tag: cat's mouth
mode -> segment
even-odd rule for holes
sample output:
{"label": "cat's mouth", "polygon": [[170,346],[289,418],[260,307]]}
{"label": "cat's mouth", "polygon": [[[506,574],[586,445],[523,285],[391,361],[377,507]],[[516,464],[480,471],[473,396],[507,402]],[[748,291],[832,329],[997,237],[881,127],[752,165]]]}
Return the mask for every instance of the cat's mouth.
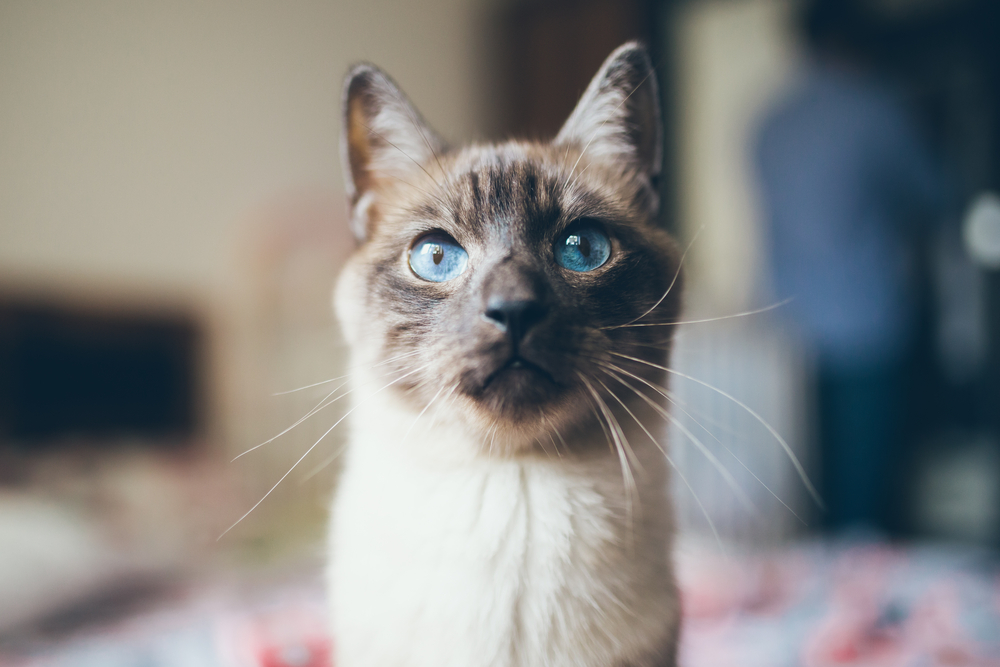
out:
{"label": "cat's mouth", "polygon": [[548,370],[516,353],[490,374],[482,384],[482,391],[486,391],[492,387],[497,387],[502,384],[505,389],[516,390],[517,387],[543,379],[553,385],[559,384]]}

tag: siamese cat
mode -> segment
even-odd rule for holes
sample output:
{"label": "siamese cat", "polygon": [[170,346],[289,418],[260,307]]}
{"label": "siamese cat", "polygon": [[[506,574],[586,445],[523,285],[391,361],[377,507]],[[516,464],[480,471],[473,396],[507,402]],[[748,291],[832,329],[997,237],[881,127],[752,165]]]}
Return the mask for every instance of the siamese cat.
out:
{"label": "siamese cat", "polygon": [[611,53],[554,140],[448,147],[385,74],[371,65],[358,65],[348,75],[344,91],[343,157],[356,247],[335,289],[335,310],[351,350],[352,403],[346,459],[332,510],[328,573],[336,667],[669,667],[676,663],[680,611],[671,553],[674,531],[663,426],[665,372],[681,289],[678,248],[657,222],[662,131],[656,80],[645,48],[632,42]]}

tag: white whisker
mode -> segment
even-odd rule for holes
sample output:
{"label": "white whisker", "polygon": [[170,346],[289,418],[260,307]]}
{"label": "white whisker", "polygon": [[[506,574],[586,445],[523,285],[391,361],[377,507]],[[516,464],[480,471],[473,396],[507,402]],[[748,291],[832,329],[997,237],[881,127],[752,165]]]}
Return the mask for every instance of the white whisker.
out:
{"label": "white whisker", "polygon": [[540,416],[542,421],[545,426],[547,434],[556,452],[557,457],[561,458],[562,456],[558,446],[553,438],[553,431],[563,444],[568,453],[569,449],[558,430],[549,420],[547,416],[543,411]]}
{"label": "white whisker", "polygon": [[339,419],[311,446],[306,451],[291,467],[264,495],[261,499],[233,524],[219,535],[217,541],[234,528],[259,506],[277,487],[313,450],[331,432],[355,410],[366,402],[385,389],[412,374],[428,368],[430,364],[415,369],[383,386],[383,387],[364,399],[349,410]]}
{"label": "white whisker", "polygon": [[[633,537],[634,526],[633,515],[633,503],[641,508],[637,486],[629,464],[625,449],[628,445],[622,443],[625,437],[620,425],[614,417],[610,410],[597,391],[583,375],[578,372],[578,375],[594,398],[597,405],[604,415],[614,441],[614,446],[620,461],[626,492],[626,517],[630,544]],[[633,493],[636,497],[633,502]]]}
{"label": "white whisker", "polygon": [[[341,388],[347,384],[346,380],[325,396],[317,405],[298,420],[288,427],[276,435],[257,445],[248,449],[231,459],[230,463],[274,441],[289,432],[315,414],[357,390],[351,389],[336,397],[331,400],[327,400]],[[362,384],[367,384],[376,379],[383,378],[394,373],[402,372],[407,369],[394,369]]]}
{"label": "white whisker", "polygon": [[[737,497],[747,510],[756,515],[760,515],[759,511],[737,482],[728,469],[703,442],[699,439],[676,418],[660,405],[641,392],[619,377],[615,378],[624,385],[630,387],[656,411],[685,435],[706,458],[725,480]],[[660,388],[641,377],[613,365],[608,365],[607,368],[615,373],[622,373],[645,384],[668,400],[672,400]]]}
{"label": "white whisker", "polygon": [[689,252],[705,227],[701,225],[692,238],[681,257],[674,275],[666,290],[656,303],[641,315],[625,324],[608,327],[602,329],[615,329],[631,325],[649,314],[659,307],[670,293],[675,285],[680,275],[685,260]]}
{"label": "white whisker", "polygon": [[798,475],[818,506],[825,511],[825,506],[818,492],[815,488],[798,458],[784,439],[766,420],[744,403],[726,392],[705,382],[679,371],[634,357],[611,351],[611,354],[653,367],[689,380],[705,387],[732,401],[743,409],[765,427],[782,447],[792,463]]}
{"label": "white whisker", "polygon": [[[694,500],[707,522],[721,551],[725,551],[722,541],[714,522],[699,497],[683,472],[676,464],[665,448],[649,431],[646,427],[618,396],[608,389],[609,393],[615,398],[660,451],[668,463],[691,494]],[[647,398],[634,387],[605,370],[605,374],[609,375],[641,397]]]}
{"label": "white whisker", "polygon": [[432,398],[418,414],[411,424],[402,438],[402,442],[405,443],[408,438],[410,433],[420,419],[431,406],[434,403],[444,390],[443,385]]}
{"label": "white whisker", "polygon": [[[351,376],[349,373],[344,375],[326,380],[314,383],[294,389],[277,392],[273,393],[272,396],[280,396],[298,392],[347,378]],[[383,365],[397,361],[401,359],[420,354],[421,350],[416,350],[381,361],[371,368],[377,368]]]}
{"label": "white whisker", "polygon": [[391,357],[380,362],[374,365],[372,368],[378,368],[378,367],[420,354],[423,350],[418,349],[412,351]]}
{"label": "white whisker", "polygon": [[714,322],[765,313],[788,304],[794,299],[789,298],[761,308],[730,315],[713,317],[691,320],[685,320],[657,323],[631,323],[607,328],[628,328],[643,327],[666,326],[679,326],[684,325]]}
{"label": "white whisker", "polygon": [[[309,480],[318,474],[332,463],[343,451],[342,447],[325,459],[300,480],[300,485],[304,484]],[[402,439],[405,441],[413,427],[424,413],[437,398],[443,390],[443,388],[434,396],[417,417]]]}
{"label": "white whisker", "polygon": [[274,397],[286,395],[317,387],[348,378],[350,376],[346,374],[341,376],[318,382],[307,385],[294,389],[276,392],[271,395]]}
{"label": "white whisker", "polygon": [[773,497],[789,512],[799,521],[804,525],[808,527],[808,523],[803,519],[784,501],[756,474],[744,463],[742,459],[738,456],[711,431],[700,422],[683,406],[683,402],[679,399],[671,392],[667,391],[667,400],[704,431],[734,458],[745,471],[749,474]]}
{"label": "white whisker", "polygon": [[341,388],[348,383],[345,381],[328,394],[315,406],[302,417],[285,429],[274,436],[244,451],[231,459],[230,463],[234,462],[238,459],[274,441],[289,432],[315,414],[336,402],[345,396],[349,395],[354,390],[349,390],[331,400],[327,400]]}

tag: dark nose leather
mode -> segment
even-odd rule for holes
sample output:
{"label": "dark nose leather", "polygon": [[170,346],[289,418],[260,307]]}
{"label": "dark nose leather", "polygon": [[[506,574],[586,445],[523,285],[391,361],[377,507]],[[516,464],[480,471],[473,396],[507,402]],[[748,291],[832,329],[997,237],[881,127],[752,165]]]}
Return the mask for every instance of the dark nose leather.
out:
{"label": "dark nose leather", "polygon": [[518,345],[532,329],[545,318],[549,310],[547,297],[548,289],[544,277],[532,267],[513,258],[507,258],[491,268],[483,284],[481,312],[482,319],[492,324],[506,335],[514,346],[515,354]]}
{"label": "dark nose leather", "polygon": [[499,296],[489,298],[484,315],[485,319],[507,334],[511,341],[516,344],[520,342],[528,332],[532,328],[545,317],[547,310],[538,300],[506,300]]}

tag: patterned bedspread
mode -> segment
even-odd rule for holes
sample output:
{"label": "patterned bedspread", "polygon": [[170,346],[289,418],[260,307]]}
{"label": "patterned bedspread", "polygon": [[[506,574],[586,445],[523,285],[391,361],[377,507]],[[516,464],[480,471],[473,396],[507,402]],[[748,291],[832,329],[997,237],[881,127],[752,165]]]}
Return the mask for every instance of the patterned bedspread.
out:
{"label": "patterned bedspread", "polygon": [[[888,667],[1000,667],[1000,560],[991,552],[942,546],[893,547],[883,543],[829,543],[815,542],[766,553],[726,555],[716,546],[683,545],[677,555],[686,615],[681,664],[686,667],[827,667],[853,665]],[[226,583],[188,585],[126,614],[80,625],[62,633],[28,631],[0,642],[0,666],[29,667],[330,667],[331,641],[324,632],[322,588],[316,573],[269,582],[233,580]]]}

